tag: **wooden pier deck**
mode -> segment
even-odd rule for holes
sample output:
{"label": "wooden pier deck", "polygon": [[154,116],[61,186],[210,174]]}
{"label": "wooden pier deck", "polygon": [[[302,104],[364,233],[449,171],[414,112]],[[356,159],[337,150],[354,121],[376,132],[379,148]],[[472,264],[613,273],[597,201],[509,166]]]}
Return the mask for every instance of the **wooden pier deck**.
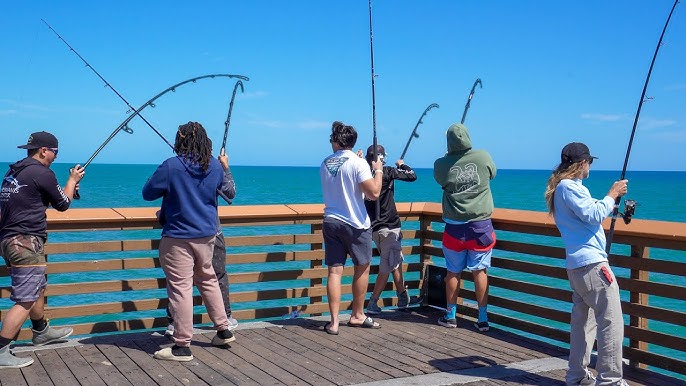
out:
{"label": "wooden pier deck", "polygon": [[[0,384],[4,386],[43,385],[280,385],[563,385],[566,366],[566,350],[496,328],[486,333],[477,332],[469,319],[458,319],[458,329],[448,329],[435,324],[440,312],[430,308],[417,308],[404,312],[385,312],[376,318],[382,325],[381,329],[350,328],[344,325],[348,315],[343,315],[339,336],[328,335],[322,329],[328,317],[291,319],[268,322],[241,323],[235,333],[237,341],[225,348],[214,347],[209,343],[214,333],[210,330],[198,330],[191,345],[195,360],[185,363],[161,361],[152,358],[153,352],[172,343],[158,331],[87,337],[44,347],[18,346],[13,350],[19,356],[33,356],[35,363],[25,368],[0,370]],[[625,367],[625,376],[631,385],[685,386],[686,382],[648,371]]]}

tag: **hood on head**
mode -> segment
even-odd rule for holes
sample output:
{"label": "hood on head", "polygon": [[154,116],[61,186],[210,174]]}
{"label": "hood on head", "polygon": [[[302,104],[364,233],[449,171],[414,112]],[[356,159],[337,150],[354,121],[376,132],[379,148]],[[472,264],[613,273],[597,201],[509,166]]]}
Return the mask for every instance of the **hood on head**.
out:
{"label": "hood on head", "polygon": [[471,149],[472,147],[470,136],[466,126],[460,123],[456,123],[451,125],[448,129],[446,134],[447,142],[447,146],[448,154],[452,154],[461,153]]}

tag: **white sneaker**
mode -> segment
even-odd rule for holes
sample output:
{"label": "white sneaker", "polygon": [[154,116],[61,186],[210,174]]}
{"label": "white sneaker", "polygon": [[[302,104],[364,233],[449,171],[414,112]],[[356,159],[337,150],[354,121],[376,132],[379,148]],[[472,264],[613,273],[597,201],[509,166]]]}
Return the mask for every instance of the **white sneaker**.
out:
{"label": "white sneaker", "polygon": [[167,327],[163,335],[169,338],[172,338],[174,333],[174,327],[173,323],[170,323]]}
{"label": "white sneaker", "polygon": [[228,316],[228,329],[230,330],[234,330],[238,325],[238,321],[230,316]]}
{"label": "white sneaker", "polygon": [[185,362],[193,360],[194,358],[192,354],[190,355],[177,356],[173,354],[171,346],[160,350],[156,351],[153,356],[155,359],[171,361]]}

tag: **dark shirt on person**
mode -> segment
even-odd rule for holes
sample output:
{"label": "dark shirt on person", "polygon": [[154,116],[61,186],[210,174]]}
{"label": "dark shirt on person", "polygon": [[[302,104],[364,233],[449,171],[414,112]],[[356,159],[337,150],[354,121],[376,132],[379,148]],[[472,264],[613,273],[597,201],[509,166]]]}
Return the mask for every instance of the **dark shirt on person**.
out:
{"label": "dark shirt on person", "polygon": [[66,211],[69,207],[71,202],[59,184],[53,171],[34,158],[28,157],[11,165],[3,180],[0,195],[0,239],[22,234],[31,235],[47,238],[47,232],[46,209],[50,206],[59,211]]}
{"label": "dark shirt on person", "polygon": [[394,181],[398,180],[410,182],[417,180],[416,174],[411,167],[405,164],[401,164],[398,168],[387,166],[383,166],[382,186],[380,196],[378,200],[380,205],[379,218],[376,217],[376,201],[365,200],[365,205],[372,224],[372,230],[377,231],[383,228],[393,229],[400,228],[401,222],[396,207],[394,197]]}

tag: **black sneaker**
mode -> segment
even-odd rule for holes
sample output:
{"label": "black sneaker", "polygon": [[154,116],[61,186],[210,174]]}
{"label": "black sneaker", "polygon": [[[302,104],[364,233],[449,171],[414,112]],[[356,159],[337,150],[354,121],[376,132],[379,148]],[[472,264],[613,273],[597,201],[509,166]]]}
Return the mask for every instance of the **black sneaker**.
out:
{"label": "black sneaker", "polygon": [[229,344],[230,343],[235,341],[236,339],[232,332],[231,331],[227,329],[228,330],[218,331],[217,333],[213,338],[211,342],[212,345],[217,346],[224,346]]}
{"label": "black sneaker", "polygon": [[482,332],[486,332],[489,331],[490,327],[488,321],[483,321],[485,322],[475,322],[474,325],[476,329]]}
{"label": "black sneaker", "polygon": [[442,316],[442,317],[438,319],[438,324],[445,327],[450,328],[456,328],[457,326],[457,322],[455,318],[451,318],[449,319],[445,317],[447,316]]}

